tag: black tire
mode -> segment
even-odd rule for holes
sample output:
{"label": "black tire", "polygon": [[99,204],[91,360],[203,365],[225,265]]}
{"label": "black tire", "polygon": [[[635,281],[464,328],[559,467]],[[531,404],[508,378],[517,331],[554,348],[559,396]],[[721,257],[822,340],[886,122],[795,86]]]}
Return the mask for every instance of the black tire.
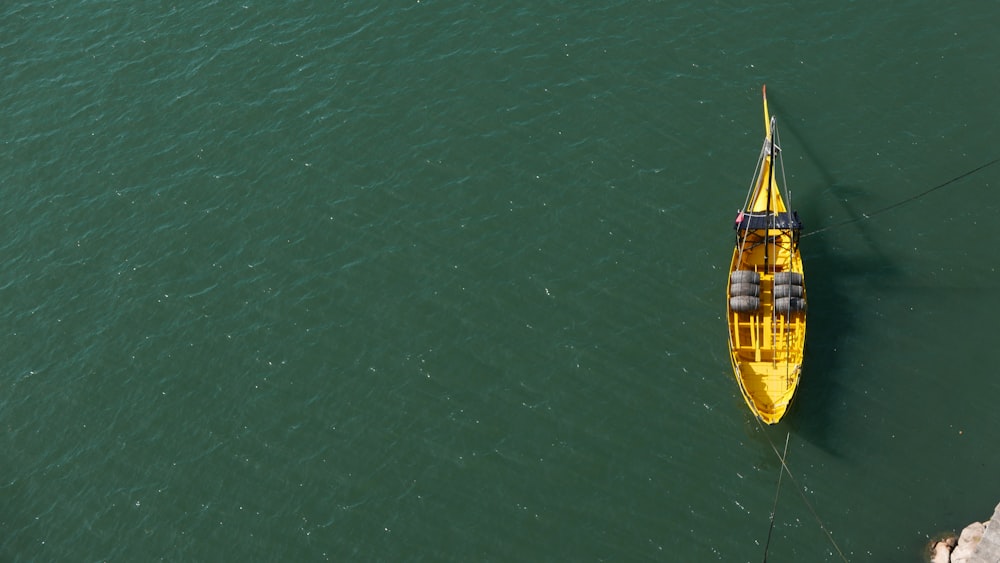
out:
{"label": "black tire", "polygon": [[758,284],[746,283],[733,283],[730,288],[730,296],[750,296],[757,297],[760,293],[760,287]]}
{"label": "black tire", "polygon": [[803,276],[801,273],[788,271],[782,271],[784,272],[779,272],[774,275],[774,285],[803,285]]}
{"label": "black tire", "polygon": [[748,296],[734,296],[730,298],[730,307],[733,311],[742,313],[745,312],[753,312],[758,310],[760,305],[760,300],[758,297]]}
{"label": "black tire", "polygon": [[756,272],[748,270],[736,270],[731,273],[731,284],[744,283],[760,284],[760,275]]}
{"label": "black tire", "polygon": [[804,299],[797,297],[783,297],[775,299],[774,306],[776,311],[784,314],[801,311],[805,310],[805,303]]}
{"label": "black tire", "polygon": [[803,287],[800,285],[793,285],[783,284],[774,286],[774,296],[776,299],[789,297],[800,298],[803,296]]}

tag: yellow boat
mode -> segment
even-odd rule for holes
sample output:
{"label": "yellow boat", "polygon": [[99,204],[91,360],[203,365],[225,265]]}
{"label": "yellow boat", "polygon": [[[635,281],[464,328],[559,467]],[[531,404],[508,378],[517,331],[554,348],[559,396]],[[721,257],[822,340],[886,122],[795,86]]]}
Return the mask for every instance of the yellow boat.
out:
{"label": "yellow boat", "polygon": [[[797,213],[791,209],[791,200],[785,183],[775,119],[769,116],[765,86],[762,90],[766,134],[749,194],[735,221],[736,241],[730,268],[727,302],[730,353],[733,369],[743,397],[754,415],[767,424],[777,423],[787,411],[799,383],[802,367],[806,328],[806,299],[803,265],[799,250],[801,223]],[[781,183],[777,180],[776,173],[781,175]]]}

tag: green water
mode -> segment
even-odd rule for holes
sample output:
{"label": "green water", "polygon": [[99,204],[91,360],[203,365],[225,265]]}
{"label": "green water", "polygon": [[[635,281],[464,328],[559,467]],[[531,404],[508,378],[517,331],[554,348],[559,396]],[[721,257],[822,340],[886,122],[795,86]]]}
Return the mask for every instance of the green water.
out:
{"label": "green water", "polygon": [[[117,3],[21,2],[0,8],[0,188],[2,192],[0,308],[4,338],[0,387],[0,561],[761,561],[779,468],[770,444],[790,438],[789,463],[797,482],[783,481],[768,561],[841,561],[817,517],[849,561],[917,562],[928,536],[987,518],[1000,497],[995,429],[1000,388],[989,352],[1000,307],[994,228],[1000,167],[991,167],[892,211],[863,217],[995,159],[996,7],[968,2],[832,3],[458,3]],[[764,82],[780,124],[787,176],[807,231],[838,226],[803,238],[810,302],[806,365],[798,400],[784,422],[762,433],[741,400],[727,359],[724,294],[735,210],[743,201],[763,132],[759,91]]]}

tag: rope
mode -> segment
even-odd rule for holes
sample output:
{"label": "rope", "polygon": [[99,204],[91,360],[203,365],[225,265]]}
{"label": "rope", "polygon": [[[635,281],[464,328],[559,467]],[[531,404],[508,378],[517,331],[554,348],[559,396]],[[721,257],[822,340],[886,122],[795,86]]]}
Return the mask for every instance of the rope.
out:
{"label": "rope", "polygon": [[[779,496],[782,478],[784,472],[779,469],[779,473],[775,496],[770,517],[770,524],[767,539],[765,545],[763,563],[767,563],[767,555],[772,534],[774,527],[776,510]],[[784,453],[782,457],[783,461],[787,456],[787,451],[790,437],[790,433],[786,433],[786,439]]]}
{"label": "rope", "polygon": [[924,197],[933,192],[985,169],[999,162],[1000,162],[1000,156],[988,162],[929,189],[887,206],[868,213],[863,213],[861,217],[851,219],[803,234],[802,237],[806,237],[860,221],[869,219],[873,216],[896,208]]}
{"label": "rope", "polygon": [[[737,213],[751,213],[750,204],[755,193],[756,182],[759,178],[758,175],[763,173],[762,164],[767,153],[768,149],[767,137],[762,145],[754,172],[751,178],[749,189],[744,204]],[[740,244],[741,253],[740,260],[742,263],[742,250],[745,246],[750,234],[750,230],[744,230],[741,237],[738,233],[737,238]]]}
{"label": "rope", "polygon": [[827,528],[826,528],[818,514],[806,496],[804,490],[799,484],[787,465],[784,457],[778,451],[774,443],[764,428],[760,419],[755,416],[754,418],[775,454],[778,458],[784,471],[789,477],[798,491],[800,496],[821,529],[825,534],[836,552],[845,563],[849,563],[849,561],[843,553]]}

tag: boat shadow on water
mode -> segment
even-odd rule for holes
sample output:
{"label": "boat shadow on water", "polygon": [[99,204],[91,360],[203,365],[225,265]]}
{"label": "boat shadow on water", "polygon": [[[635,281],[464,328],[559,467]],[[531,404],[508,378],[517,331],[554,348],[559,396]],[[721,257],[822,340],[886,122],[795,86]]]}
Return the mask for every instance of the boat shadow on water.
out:
{"label": "boat shadow on water", "polygon": [[[807,196],[797,199],[805,226],[801,247],[809,299],[808,322],[802,380],[796,399],[790,410],[789,422],[795,433],[833,455],[839,456],[838,422],[854,416],[846,391],[867,375],[845,359],[845,350],[863,338],[857,312],[867,301],[862,296],[870,295],[899,275],[899,270],[881,246],[866,215],[856,208],[865,204],[869,190],[862,186],[846,185],[837,180],[793,121],[787,119],[783,128],[818,176],[820,185],[799,191]],[[820,218],[833,216],[846,217],[825,225],[819,223]]]}
{"label": "boat shadow on water", "polygon": [[[845,359],[845,351],[863,338],[857,312],[868,303],[864,296],[870,296],[898,275],[898,269],[881,249],[864,214],[856,210],[850,202],[863,198],[864,188],[834,185],[829,190],[847,213],[848,220],[829,230],[818,224],[812,232],[808,229],[801,246],[806,274],[806,282],[809,299],[808,324],[802,381],[789,421],[795,433],[834,455],[839,455],[838,422],[854,416],[846,390],[855,387],[868,374]],[[808,206],[801,214],[805,217],[821,217],[830,213],[820,212],[818,199],[809,198]],[[859,237],[864,243],[859,247],[856,243]]]}

